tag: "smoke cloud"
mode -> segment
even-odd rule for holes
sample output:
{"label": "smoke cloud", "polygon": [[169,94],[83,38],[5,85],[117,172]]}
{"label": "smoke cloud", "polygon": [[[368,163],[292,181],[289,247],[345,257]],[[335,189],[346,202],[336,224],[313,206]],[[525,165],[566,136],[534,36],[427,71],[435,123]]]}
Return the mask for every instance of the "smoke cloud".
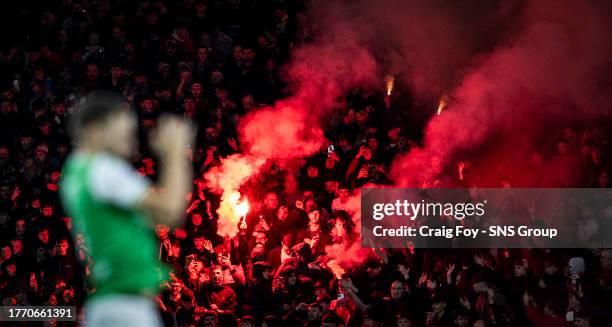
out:
{"label": "smoke cloud", "polygon": [[[304,158],[318,151],[325,142],[323,126],[333,112],[335,101],[356,88],[384,91],[384,75],[391,72],[398,77],[399,94],[410,94],[417,102],[431,105],[417,107],[429,119],[424,126],[422,144],[396,159],[391,166],[391,176],[397,186],[421,186],[425,182],[432,183],[442,175],[456,174],[456,163],[461,160],[472,160],[470,170],[482,186],[497,186],[502,178],[514,186],[578,186],[580,179],[579,158],[553,142],[568,127],[588,126],[610,114],[610,99],[612,44],[612,7],[605,1],[542,0],[480,1],[353,0],[349,1],[313,1],[307,13],[316,31],[316,40],[296,46],[282,74],[289,85],[288,97],[266,108],[253,112],[242,118],[238,128],[243,154],[227,159],[217,171],[206,177],[222,186],[225,194],[234,194],[251,174],[256,174],[264,161]],[[449,106],[439,115],[435,115],[437,99],[446,91],[449,96]],[[234,174],[232,167],[242,167],[235,162],[248,163],[228,183],[225,174]],[[363,254],[354,252],[354,260],[362,260]],[[353,249],[352,245],[338,250]]]}
{"label": "smoke cloud", "polygon": [[[609,82],[611,43],[605,41],[612,37],[609,5],[602,2],[558,1],[533,1],[526,4],[517,18],[516,26],[521,26],[506,44],[499,45],[462,78],[461,82],[452,92],[450,109],[431,120],[426,127],[422,148],[415,149],[395,162],[392,173],[400,186],[415,186],[425,181],[434,179],[446,166],[463,157],[476,156],[478,161],[473,169],[482,178],[481,182],[490,186],[497,179],[504,178],[519,186],[578,186],[581,179],[578,158],[562,148],[558,153],[545,153],[543,149],[552,145],[547,142],[567,126],[573,127],[582,124],[591,124],[598,118],[609,115]],[[543,179],[533,175],[534,170],[544,174]]]}

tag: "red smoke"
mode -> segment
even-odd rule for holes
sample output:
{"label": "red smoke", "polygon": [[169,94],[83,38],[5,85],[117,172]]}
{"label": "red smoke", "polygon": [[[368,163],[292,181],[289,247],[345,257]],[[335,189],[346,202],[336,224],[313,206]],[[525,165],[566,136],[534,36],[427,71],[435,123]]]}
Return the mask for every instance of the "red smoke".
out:
{"label": "red smoke", "polygon": [[377,65],[374,58],[364,45],[360,44],[358,35],[347,26],[339,25],[332,27],[329,33],[325,33],[318,41],[301,46],[293,52],[292,58],[282,73],[289,84],[291,96],[267,108],[253,112],[242,118],[239,129],[242,142],[248,155],[274,159],[302,158],[310,155],[319,150],[325,141],[323,134],[323,120],[329,116],[337,99],[355,88],[368,86],[377,83]]}
{"label": "red smoke", "polygon": [[223,160],[222,165],[206,175],[207,180],[222,189],[222,200],[220,210],[220,226],[226,226],[219,234],[225,236],[235,234],[236,229],[228,226],[234,225],[238,218],[232,213],[235,205],[231,200],[239,189],[252,175],[257,174],[266,160],[282,160],[308,157],[320,149],[326,142],[323,132],[323,121],[330,113],[336,100],[353,89],[375,83],[377,65],[374,59],[364,46],[359,43],[354,31],[342,25],[337,25],[319,40],[297,48],[294,52],[291,60],[284,70],[285,80],[289,83],[291,96],[278,102],[271,106],[250,113],[241,119],[238,129],[243,153]]}
{"label": "red smoke", "polygon": [[[579,1],[532,1],[525,7],[519,19],[522,27],[508,44],[499,47],[489,55],[472,71],[463,78],[462,82],[452,93],[452,100],[448,110],[433,118],[426,127],[423,148],[416,149],[395,162],[393,169],[394,180],[401,186],[414,186],[435,178],[442,168],[470,155],[479,157],[478,172],[485,184],[503,178],[524,186],[578,186],[579,178],[575,158],[565,154],[554,155],[539,153],[539,149],[550,144],[542,144],[570,124],[592,123],[595,118],[609,114],[608,86],[602,83],[610,70],[610,57],[612,50],[609,40],[612,36],[609,6]],[[524,179],[531,169],[539,169],[542,173],[551,172],[541,179]],[[440,162],[432,166],[432,159]]]}
{"label": "red smoke", "polygon": [[[458,160],[472,159],[471,170],[478,176],[481,186],[496,186],[500,179],[508,181],[514,186],[575,186],[578,180],[575,157],[556,151],[556,145],[549,142],[567,126],[588,125],[600,117],[609,115],[610,58],[612,58],[611,7],[603,1],[470,1],[466,2],[389,0],[385,1],[356,0],[348,2],[316,1],[309,12],[317,32],[316,41],[297,46],[283,74],[289,85],[290,96],[268,107],[249,114],[241,119],[239,131],[243,154],[224,160],[222,167],[206,177],[221,184],[226,200],[267,160],[304,158],[318,151],[325,142],[323,127],[331,114],[336,100],[356,88],[377,88],[384,92],[384,74],[397,74],[396,88],[408,88],[418,101],[432,103],[426,114],[432,117],[425,127],[422,145],[397,158],[392,166],[391,175],[398,186],[419,186],[426,182],[431,183],[441,175],[455,174]],[[328,253],[340,267],[362,262],[368,252],[360,249],[360,239],[350,243],[327,247]],[[449,105],[437,116],[437,101],[445,89],[449,93]],[[358,214],[353,217],[356,224],[360,222]],[[553,147],[553,152],[542,150]]]}
{"label": "red smoke", "polygon": [[[350,237],[345,242],[333,244],[325,247],[325,251],[328,257],[332,258],[332,262],[328,264],[328,266],[336,276],[341,276],[343,272],[343,268],[351,267],[359,264],[365,261],[370,253],[370,248],[362,248],[361,243],[361,214],[360,209],[361,203],[360,198],[361,198],[359,189],[355,194],[349,198],[346,207],[351,216],[353,227],[354,238]],[[332,229],[333,236],[337,232]]]}
{"label": "red smoke", "polygon": [[[478,57],[506,39],[513,28],[512,20],[523,1],[502,1],[478,0],[465,2],[436,0],[430,1],[408,0],[389,0],[373,1],[367,0],[341,1],[315,0],[311,13],[318,32],[334,39],[339,28],[349,29],[353,32],[342,36],[339,42],[358,43],[366,51],[373,54],[381,68],[380,73],[389,72],[398,74],[401,82],[420,98],[439,96],[443,89],[452,88],[466,71],[470,69]],[[343,57],[341,52],[335,60],[349,60],[355,58]],[[363,62],[353,60],[351,64],[360,66]],[[378,75],[377,79],[382,83],[384,75]]]}

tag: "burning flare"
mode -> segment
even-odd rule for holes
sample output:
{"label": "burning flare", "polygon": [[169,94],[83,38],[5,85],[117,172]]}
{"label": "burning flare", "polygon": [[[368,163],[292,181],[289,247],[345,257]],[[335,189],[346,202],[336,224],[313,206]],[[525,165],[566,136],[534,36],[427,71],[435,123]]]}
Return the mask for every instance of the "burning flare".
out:
{"label": "burning flare", "polygon": [[222,201],[218,212],[220,216],[219,223],[218,234],[222,236],[232,237],[236,235],[238,231],[238,227],[239,223],[245,223],[245,217],[249,210],[249,204],[246,199],[242,199],[242,195],[237,191],[234,191],[227,193],[222,194]]}
{"label": "burning flare", "polygon": [[248,180],[251,175],[257,172],[262,165],[264,161],[254,158],[249,158],[239,155],[232,155],[222,161],[221,167],[214,167],[206,173],[205,178],[210,184],[210,187],[217,192],[222,193],[220,206],[217,212],[219,215],[217,234],[224,237],[234,237],[238,232],[238,224],[246,222],[243,218],[249,212],[249,203],[239,191],[241,185]]}
{"label": "burning flare", "polygon": [[447,91],[444,91],[440,99],[438,104],[437,115],[440,115],[442,111],[446,109],[450,100],[450,98]]}
{"label": "burning flare", "polygon": [[245,217],[249,210],[249,204],[247,200],[246,199],[241,201],[240,200],[241,196],[239,192],[235,192],[237,193],[234,193],[232,199],[235,201],[231,201],[235,203],[236,203],[233,208],[234,211],[239,218]]}
{"label": "burning flare", "polygon": [[393,90],[395,82],[395,78],[394,75],[390,74],[389,74],[385,76],[385,82],[387,94],[387,96],[390,96]]}

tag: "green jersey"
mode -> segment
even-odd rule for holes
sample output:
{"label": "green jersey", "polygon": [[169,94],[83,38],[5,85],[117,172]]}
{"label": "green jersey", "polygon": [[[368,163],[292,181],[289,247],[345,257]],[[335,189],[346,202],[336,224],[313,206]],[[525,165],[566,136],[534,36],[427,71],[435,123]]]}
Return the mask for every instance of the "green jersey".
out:
{"label": "green jersey", "polygon": [[146,194],[149,184],[148,180],[141,176],[125,161],[115,156],[105,153],[93,154],[75,153],[69,157],[63,169],[60,191],[62,201],[67,213],[73,218],[75,233],[81,233],[89,247],[93,262],[92,275],[96,288],[95,295],[112,294],[155,294],[161,281],[167,273],[166,268],[158,261],[157,254],[159,245],[154,234],[150,217],[137,208]]}

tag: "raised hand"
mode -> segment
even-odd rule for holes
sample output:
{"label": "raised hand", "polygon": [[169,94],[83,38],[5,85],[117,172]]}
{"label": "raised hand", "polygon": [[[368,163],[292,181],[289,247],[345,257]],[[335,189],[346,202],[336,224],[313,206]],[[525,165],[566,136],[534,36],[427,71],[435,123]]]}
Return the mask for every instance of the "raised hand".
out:
{"label": "raised hand", "polygon": [[156,131],[152,136],[150,142],[152,148],[156,152],[164,159],[174,155],[184,155],[184,149],[189,145],[194,143],[195,137],[195,129],[183,119],[173,116],[162,116],[158,122],[158,127]]}
{"label": "raised hand", "polygon": [[409,268],[406,267],[402,264],[398,264],[397,267],[398,271],[403,275],[405,279],[408,279],[409,275]]}
{"label": "raised hand", "polygon": [[422,273],[418,281],[418,286],[420,287],[426,284],[428,277],[426,273]]}

